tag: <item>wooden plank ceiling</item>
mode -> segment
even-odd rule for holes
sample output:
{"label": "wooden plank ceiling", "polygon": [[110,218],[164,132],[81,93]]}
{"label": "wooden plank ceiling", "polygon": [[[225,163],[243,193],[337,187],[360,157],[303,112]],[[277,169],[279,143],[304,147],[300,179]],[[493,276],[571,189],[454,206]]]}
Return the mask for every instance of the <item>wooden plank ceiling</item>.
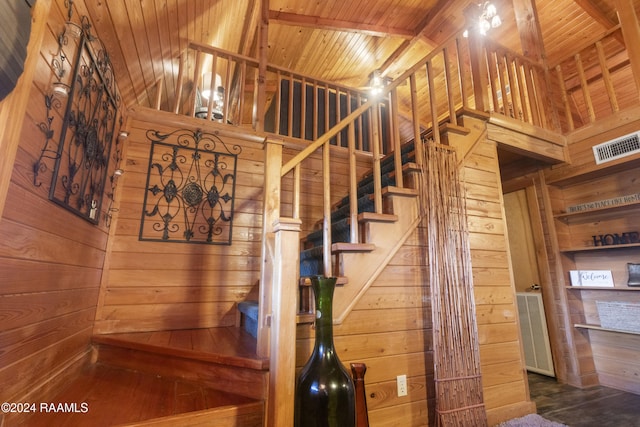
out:
{"label": "wooden plank ceiling", "polygon": [[[379,68],[392,78],[411,66],[441,42],[465,27],[464,9],[472,3],[468,0],[327,0],[319,1],[297,0],[271,0],[269,6],[268,62],[315,77],[357,87],[366,86],[369,74]],[[113,61],[124,106],[153,104],[155,82],[163,76],[168,83],[177,81],[178,58],[190,39],[228,50],[255,57],[260,0],[152,0],[130,1],[119,0],[75,1],[77,13],[89,15]],[[612,0],[535,0],[547,58],[553,63],[602,34],[618,23]],[[487,35],[514,50],[523,54],[518,29],[531,23],[531,13],[527,14],[528,0],[494,0],[504,24]],[[516,16],[520,16],[520,24],[516,24]]]}

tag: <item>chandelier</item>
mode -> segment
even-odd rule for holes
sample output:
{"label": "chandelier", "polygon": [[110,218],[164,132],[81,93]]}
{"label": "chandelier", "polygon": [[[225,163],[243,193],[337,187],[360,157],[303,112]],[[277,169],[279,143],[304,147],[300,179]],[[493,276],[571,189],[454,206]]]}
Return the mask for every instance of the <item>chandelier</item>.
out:
{"label": "chandelier", "polygon": [[480,15],[478,24],[479,30],[482,35],[486,35],[490,29],[499,27],[502,23],[501,19],[497,11],[496,7],[492,3],[487,1],[482,7],[482,11]]}
{"label": "chandelier", "polygon": [[[477,29],[479,33],[483,36],[487,34],[490,29],[499,27],[502,23],[501,19],[498,13],[497,9],[493,3],[487,1],[482,4],[477,4],[480,11],[477,22]],[[466,38],[468,35],[468,30],[465,30],[464,35]]]}

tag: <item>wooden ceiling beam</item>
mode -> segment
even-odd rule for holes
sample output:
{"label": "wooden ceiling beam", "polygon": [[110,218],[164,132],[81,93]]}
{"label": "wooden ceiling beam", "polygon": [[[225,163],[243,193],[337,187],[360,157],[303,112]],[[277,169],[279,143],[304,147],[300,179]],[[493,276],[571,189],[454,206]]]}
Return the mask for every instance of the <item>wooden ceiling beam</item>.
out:
{"label": "wooden ceiling beam", "polygon": [[410,39],[406,40],[388,57],[380,68],[381,73],[384,77],[387,73],[389,68],[417,43],[420,39],[427,41],[429,44],[436,45],[429,40],[426,40],[425,34],[430,26],[430,25],[434,25],[437,16],[444,8],[447,4],[449,0],[438,0],[437,4],[429,10],[429,11],[417,26],[415,32],[415,36]]}
{"label": "wooden ceiling beam", "polygon": [[[574,0],[575,3],[583,9],[586,13],[607,30],[609,30],[619,24],[616,22],[607,17],[603,10],[596,5],[592,0]],[[624,45],[624,40],[619,33],[614,36],[618,41]]]}
{"label": "wooden ceiling beam", "polygon": [[292,13],[270,10],[269,13],[269,18],[271,22],[282,24],[326,30],[360,33],[373,36],[384,37],[400,37],[410,39],[417,35],[413,31],[401,28],[397,28],[379,25],[373,25],[355,22],[323,18],[316,16],[303,15]]}
{"label": "wooden ceiling beam", "polygon": [[259,37],[258,33],[259,31],[260,13],[261,9],[259,6],[258,0],[249,0],[246,17],[243,23],[242,35],[240,41],[239,52],[245,56],[251,56],[257,49],[257,41]]}
{"label": "wooden ceiling beam", "polygon": [[609,29],[617,25],[619,23],[613,21],[607,17],[605,13],[591,0],[573,0],[579,6],[590,16],[596,21],[607,29]]}
{"label": "wooden ceiling beam", "polygon": [[627,42],[627,46],[631,46],[627,50],[631,67],[638,93],[640,94],[640,54],[637,49],[631,47],[640,45],[640,21],[635,11],[634,0],[614,0],[615,7],[622,30],[624,40]]}
{"label": "wooden ceiling beam", "polygon": [[535,61],[546,61],[546,55],[541,31],[539,18],[534,0],[513,0],[513,6],[516,23],[524,55]]}

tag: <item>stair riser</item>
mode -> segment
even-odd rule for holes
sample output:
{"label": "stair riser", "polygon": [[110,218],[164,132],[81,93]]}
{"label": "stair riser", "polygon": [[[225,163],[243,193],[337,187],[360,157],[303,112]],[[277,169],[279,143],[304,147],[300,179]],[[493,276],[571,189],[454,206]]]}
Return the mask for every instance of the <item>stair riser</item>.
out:
{"label": "stair riser", "polygon": [[217,427],[263,427],[264,419],[264,404],[261,402],[255,404],[241,405],[237,407],[228,407],[199,411],[173,416],[153,419],[137,423],[124,425],[119,427],[140,427],[144,426],[163,427],[198,427],[214,425]]}
{"label": "stair riser", "polygon": [[249,368],[237,367],[144,351],[118,347],[109,345],[100,344],[94,346],[97,353],[97,362],[170,378],[179,378],[190,381],[194,381],[212,388],[260,400],[266,400],[268,385],[268,372]]}

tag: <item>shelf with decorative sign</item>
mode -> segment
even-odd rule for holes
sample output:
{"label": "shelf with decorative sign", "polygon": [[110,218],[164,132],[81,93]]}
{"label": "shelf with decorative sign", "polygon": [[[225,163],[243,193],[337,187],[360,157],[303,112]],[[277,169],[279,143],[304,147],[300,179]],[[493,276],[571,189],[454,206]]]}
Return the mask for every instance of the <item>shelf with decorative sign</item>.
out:
{"label": "shelf with decorative sign", "polygon": [[[560,212],[553,215],[558,233],[559,250],[563,254],[572,256],[581,253],[593,252],[598,253],[613,251],[605,256],[613,256],[621,253],[623,249],[634,250],[640,247],[640,233],[637,223],[634,218],[640,217],[640,196],[634,174],[630,172],[624,172],[619,183],[615,178],[608,179],[602,178],[596,182],[590,182],[560,189],[556,189],[557,193],[556,200],[561,203],[554,206],[554,212]],[[626,184],[621,188],[617,188],[621,183]]]}
{"label": "shelf with decorative sign", "polygon": [[[640,225],[640,182],[638,178],[638,159],[615,166],[594,166],[585,173],[579,168],[566,168],[575,172],[570,179],[546,181],[548,219],[554,278],[564,289],[562,293],[564,314],[572,327],[569,335],[576,355],[576,373],[584,385],[592,385],[592,375],[596,375],[601,385],[639,389],[640,381],[632,376],[620,377],[617,372],[636,369],[637,355],[640,350]],[[591,148],[591,139],[584,145]]]}
{"label": "shelf with decorative sign", "polygon": [[610,287],[606,287],[584,286],[566,286],[566,289],[572,290],[585,291],[640,291],[640,287],[616,287],[618,286]]}
{"label": "shelf with decorative sign", "polygon": [[571,212],[566,212],[554,215],[554,217],[567,223],[575,223],[606,220],[615,218],[640,209],[640,200],[627,203],[623,203],[611,206],[604,206],[586,210]]}
{"label": "shelf with decorative sign", "polygon": [[640,243],[631,243],[629,244],[608,245],[604,246],[585,246],[565,248],[560,248],[560,252],[565,253],[590,252],[593,251],[608,251],[612,250],[619,249],[640,248]]}

